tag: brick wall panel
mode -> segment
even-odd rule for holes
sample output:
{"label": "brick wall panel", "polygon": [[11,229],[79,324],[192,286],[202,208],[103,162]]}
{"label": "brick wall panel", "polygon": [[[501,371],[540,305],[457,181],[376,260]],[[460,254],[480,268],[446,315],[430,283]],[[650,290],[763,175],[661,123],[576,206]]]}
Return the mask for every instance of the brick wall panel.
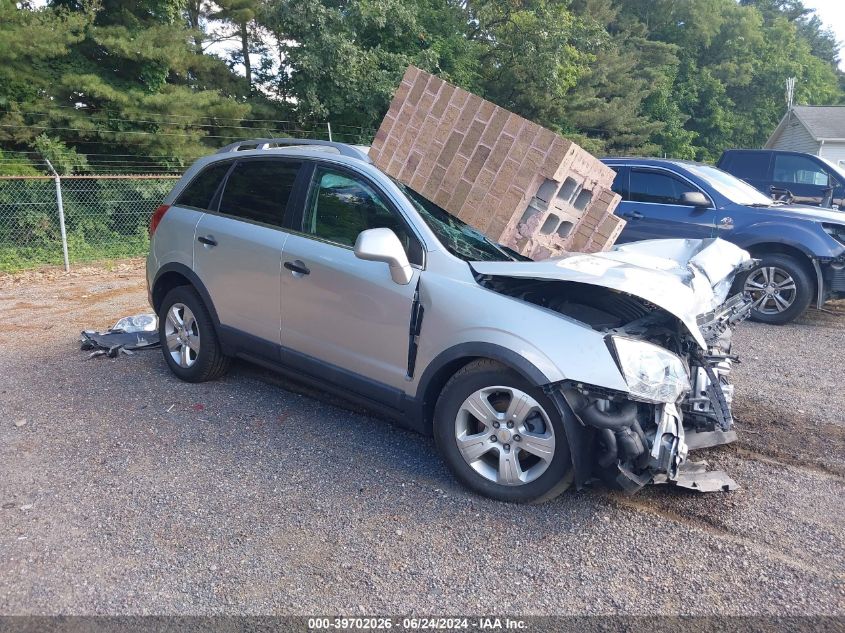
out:
{"label": "brick wall panel", "polygon": [[437,159],[437,164],[444,166],[449,166],[454,159],[464,139],[464,135],[456,130],[451,133]]}
{"label": "brick wall panel", "polygon": [[479,143],[480,139],[485,127],[485,123],[477,119],[471,123],[458,151],[465,156],[471,156],[475,148]]}
{"label": "brick wall panel", "polygon": [[482,145],[477,145],[464,173],[464,178],[470,181],[474,181],[479,175],[490,153],[490,148]]}
{"label": "brick wall panel", "polygon": [[450,84],[444,82],[431,109],[431,115],[438,119],[442,116],[456,88]]}
{"label": "brick wall panel", "polygon": [[446,174],[446,169],[438,165],[435,165],[421,193],[429,199],[432,199],[440,187],[443,180]]}
{"label": "brick wall panel", "polygon": [[[463,207],[472,187],[472,183],[462,179],[458,183],[449,201],[449,208],[461,210]],[[460,213],[458,217],[461,217]]]}
{"label": "brick wall panel", "polygon": [[425,89],[427,82],[421,81],[412,81],[412,87],[408,94],[407,99],[408,103],[412,105],[417,105]]}
{"label": "brick wall panel", "polygon": [[508,112],[508,116],[502,132],[516,138],[524,125],[530,125],[530,122],[515,114]]}
{"label": "brick wall panel", "polygon": [[[492,147],[501,136],[509,117],[509,112],[501,108],[496,107],[489,121],[484,129],[480,142],[488,146]],[[513,137],[514,133],[509,136]]]}
{"label": "brick wall panel", "polygon": [[[492,189],[498,195],[502,195],[511,185],[519,170],[519,164],[508,152],[505,159],[497,173],[497,177],[493,184]],[[490,161],[489,167],[492,169],[496,161],[494,156]]]}
{"label": "brick wall panel", "polygon": [[485,123],[489,122],[494,112],[501,109],[496,106],[492,103],[483,99],[476,118],[482,122]]}
{"label": "brick wall panel", "polygon": [[[619,198],[609,190],[615,174],[588,153],[567,139],[413,67],[408,67],[371,146],[371,158],[378,167],[490,236],[532,257],[545,257],[568,249],[593,251],[608,248],[624,224],[612,214]],[[539,230],[549,213],[573,226],[565,238],[554,233],[542,234]],[[593,194],[589,201],[577,196],[582,187]],[[522,221],[529,206],[537,211],[527,223]]]}
{"label": "brick wall panel", "polygon": [[[449,194],[453,193],[459,181],[468,162],[467,158],[460,156],[455,156],[453,160],[446,169],[446,175],[443,182],[443,187],[446,191]],[[453,210],[453,214],[457,214],[459,210]]]}
{"label": "brick wall panel", "polygon": [[436,204],[442,208],[448,208],[451,195],[450,191],[446,190],[447,189],[440,187],[434,195],[427,199],[432,201]]}
{"label": "brick wall panel", "polygon": [[503,133],[496,140],[492,147],[490,156],[488,159],[487,167],[492,171],[497,173],[509,156],[512,145],[514,141],[514,138]]}

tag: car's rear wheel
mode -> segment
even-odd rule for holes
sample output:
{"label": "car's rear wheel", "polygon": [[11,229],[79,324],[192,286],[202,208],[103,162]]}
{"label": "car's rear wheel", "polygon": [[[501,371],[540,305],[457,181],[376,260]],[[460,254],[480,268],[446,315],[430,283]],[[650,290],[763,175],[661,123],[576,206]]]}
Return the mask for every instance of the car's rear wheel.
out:
{"label": "car's rear wheel", "polygon": [[516,502],[540,502],[553,498],[568,488],[574,479],[569,447],[560,415],[555,406],[541,390],[525,381],[520,375],[495,361],[479,360],[469,364],[456,373],[445,386],[436,405],[434,424],[435,440],[447,466],[464,485],[481,494],[498,500]]}
{"label": "car's rear wheel", "polygon": [[751,318],[757,321],[773,324],[784,324],[792,321],[806,310],[812,299],[814,285],[805,267],[796,258],[781,254],[765,254],[760,259],[760,264],[747,273],[742,283],[743,290],[750,294],[753,300]]}
{"label": "car's rear wheel", "polygon": [[169,291],[162,302],[159,311],[159,336],[164,357],[169,367],[178,378],[190,382],[202,382],[215,379],[224,374],[228,368],[230,359],[224,355],[220,346],[208,311],[196,291],[191,286],[179,286]]}

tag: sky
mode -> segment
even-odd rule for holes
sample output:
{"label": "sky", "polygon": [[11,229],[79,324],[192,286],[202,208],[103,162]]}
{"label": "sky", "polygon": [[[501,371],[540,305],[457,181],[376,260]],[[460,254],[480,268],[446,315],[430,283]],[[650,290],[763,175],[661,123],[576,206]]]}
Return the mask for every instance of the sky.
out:
{"label": "sky", "polygon": [[[816,14],[821,18],[825,25],[829,27],[833,30],[841,44],[845,43],[845,0],[803,0],[804,5],[808,7],[816,10]],[[840,69],[845,70],[845,51],[841,46],[840,63]]]}

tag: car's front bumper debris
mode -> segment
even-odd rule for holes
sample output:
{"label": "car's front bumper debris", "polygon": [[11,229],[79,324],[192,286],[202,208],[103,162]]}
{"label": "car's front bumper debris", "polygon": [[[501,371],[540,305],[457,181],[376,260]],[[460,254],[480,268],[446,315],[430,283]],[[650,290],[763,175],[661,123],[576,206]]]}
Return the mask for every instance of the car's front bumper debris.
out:
{"label": "car's front bumper debris", "polygon": [[739,489],[739,485],[724,471],[707,471],[707,462],[703,461],[692,462],[687,460],[680,468],[675,479],[669,482],[676,486],[699,492],[708,492],[731,491]]}
{"label": "car's front bumper debris", "polygon": [[[598,386],[572,382],[560,384],[561,393],[590,438],[594,453],[595,474],[625,491],[633,492],[650,483],[667,483],[702,492],[735,490],[737,485],[725,472],[708,472],[701,463],[687,462],[689,451],[730,442],[736,440],[731,409],[734,391],[730,381],[730,372],[738,359],[730,353],[732,328],[748,315],[751,302],[747,296],[736,295],[717,308],[699,317],[698,323],[706,342],[706,349],[688,343],[683,359],[689,370],[689,391],[676,403],[651,403],[638,400],[630,393],[614,391]],[[614,332],[656,343],[667,328],[644,318]],[[673,350],[679,354],[684,349],[683,342],[675,340]]]}

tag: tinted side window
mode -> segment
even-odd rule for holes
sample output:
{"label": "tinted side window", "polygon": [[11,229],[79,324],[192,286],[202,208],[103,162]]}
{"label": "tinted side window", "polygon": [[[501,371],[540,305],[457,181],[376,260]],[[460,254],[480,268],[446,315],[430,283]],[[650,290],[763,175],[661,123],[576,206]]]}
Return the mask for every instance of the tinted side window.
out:
{"label": "tinted side window", "polygon": [[793,155],[775,155],[773,179],[777,182],[814,185],[827,186],[829,181],[828,173],[817,163],[808,157]]}
{"label": "tinted side window", "polygon": [[618,194],[624,199],[628,199],[628,170],[623,168],[617,168],[617,174],[612,184],[611,190]]}
{"label": "tinted side window", "polygon": [[741,179],[762,180],[767,180],[770,154],[766,152],[737,152],[727,156],[723,169]]}
{"label": "tinted side window", "polygon": [[390,208],[378,193],[364,181],[343,173],[324,168],[317,168],[314,174],[308,204],[303,217],[302,231],[341,245],[353,246],[359,234],[365,230],[375,228],[389,228],[394,231],[403,245],[411,263],[422,264],[422,253],[420,243],[410,232],[402,218]]}
{"label": "tinted side window", "polygon": [[300,163],[278,160],[247,160],[238,163],[226,182],[219,209],[221,213],[277,226],[282,226],[284,213],[300,167]]}
{"label": "tinted side window", "polygon": [[670,204],[678,204],[681,193],[692,190],[690,186],[669,175],[655,172],[632,170],[630,174],[630,201]]}
{"label": "tinted side window", "polygon": [[208,167],[192,180],[186,188],[179,196],[176,200],[175,204],[181,206],[188,206],[206,210],[209,209],[212,199],[221,181],[231,166],[231,161],[221,163],[217,163]]}

